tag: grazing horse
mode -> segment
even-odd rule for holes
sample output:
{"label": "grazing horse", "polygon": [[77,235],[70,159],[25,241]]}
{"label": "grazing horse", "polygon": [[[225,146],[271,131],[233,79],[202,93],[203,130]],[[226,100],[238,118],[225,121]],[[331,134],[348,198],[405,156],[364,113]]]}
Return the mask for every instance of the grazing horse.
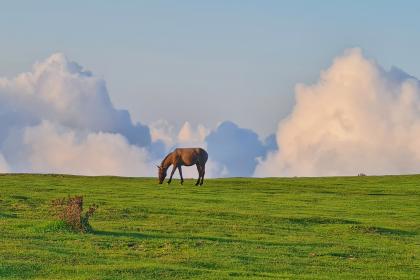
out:
{"label": "grazing horse", "polygon": [[181,179],[181,186],[184,182],[182,174],[181,166],[191,166],[195,164],[197,168],[199,176],[197,181],[195,185],[202,185],[204,180],[205,169],[205,165],[207,161],[208,157],[207,153],[204,149],[200,148],[177,148],[172,152],[167,155],[162,162],[160,166],[158,166],[159,172],[158,174],[159,178],[159,184],[162,184],[167,174],[167,170],[172,164],[173,168],[169,179],[167,182],[169,184],[171,183],[173,175],[176,169],[178,168]]}

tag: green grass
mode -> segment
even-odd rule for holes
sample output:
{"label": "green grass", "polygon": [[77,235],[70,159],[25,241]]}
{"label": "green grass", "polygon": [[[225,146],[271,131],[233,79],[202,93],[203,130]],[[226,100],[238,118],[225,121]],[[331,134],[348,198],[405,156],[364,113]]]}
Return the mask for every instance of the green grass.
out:
{"label": "green grass", "polygon": [[[252,179],[244,178],[206,180],[204,187],[195,187],[192,180],[187,180],[182,187],[176,179],[171,186],[157,184],[155,179],[104,177],[87,177],[52,175],[2,175],[0,179],[0,278],[5,279],[262,279],[418,279],[420,272],[419,248],[420,200],[420,176]],[[84,195],[86,206],[95,203],[100,206],[91,220],[94,232],[85,234],[72,233],[62,223],[55,221],[49,208],[51,200],[69,195]]]}

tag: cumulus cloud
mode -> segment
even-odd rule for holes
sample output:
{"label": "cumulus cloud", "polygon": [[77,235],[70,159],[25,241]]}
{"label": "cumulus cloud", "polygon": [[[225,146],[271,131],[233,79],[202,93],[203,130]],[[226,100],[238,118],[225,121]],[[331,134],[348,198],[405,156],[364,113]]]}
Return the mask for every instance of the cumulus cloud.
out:
{"label": "cumulus cloud", "polygon": [[0,171],[25,172],[49,172],[94,175],[145,175],[150,173],[147,161],[149,156],[144,147],[151,147],[151,138],[148,127],[139,123],[133,123],[127,111],[115,109],[109,97],[104,80],[95,76],[76,63],[70,61],[62,54],[54,54],[44,61],[35,64],[31,72],[23,73],[12,79],[0,78],[0,145],[2,152],[0,159]]}
{"label": "cumulus cloud", "polygon": [[166,147],[170,148],[174,146],[175,145],[176,135],[176,129],[174,125],[169,123],[167,120],[160,120],[150,123],[149,125],[150,131],[152,141],[154,142],[161,141]]}
{"label": "cumulus cloud", "polygon": [[193,126],[187,121],[177,130],[174,125],[165,120],[159,120],[154,122],[149,125],[152,141],[162,141],[169,150],[175,147],[190,146],[198,146],[202,147],[205,146],[205,138],[209,133],[210,129],[199,123],[196,127]]}
{"label": "cumulus cloud", "polygon": [[39,124],[44,120],[52,121],[73,129],[100,132],[118,133],[127,138],[131,144],[139,146],[148,146],[151,140],[148,127],[138,123],[133,125],[129,113],[125,110],[119,110],[115,109],[109,97],[104,80],[95,76],[76,63],[68,60],[63,54],[58,53],[52,55],[44,61],[34,65],[32,72],[23,73],[12,79],[0,78],[0,137],[8,136],[8,131],[17,127],[22,127]]}
{"label": "cumulus cloud", "polygon": [[23,133],[23,143],[22,147],[26,154],[27,161],[31,172],[66,173],[73,174],[96,175],[143,176],[150,175],[152,168],[148,163],[149,161],[147,150],[128,143],[125,137],[120,134],[114,134],[101,132],[77,133],[77,131],[55,125],[47,121],[43,121],[40,125],[26,128]]}
{"label": "cumulus cloud", "polygon": [[[256,164],[256,157],[263,157],[268,148],[277,144],[271,140],[266,143],[261,142],[256,134],[250,130],[243,129],[230,122],[221,123],[214,131],[200,124],[193,126],[187,120],[179,129],[165,120],[156,121],[148,126],[133,122],[128,111],[115,109],[111,101],[104,80],[98,77],[78,64],[67,59],[63,54],[57,53],[52,55],[44,61],[35,64],[31,72],[23,73],[13,78],[0,78],[0,172],[20,172],[63,173],[95,175],[154,176],[156,172],[153,165],[160,162],[164,155],[177,147],[202,147],[210,150],[206,177],[241,176],[251,175]],[[197,171],[194,167],[184,169],[184,177],[197,177]]]}
{"label": "cumulus cloud", "polygon": [[205,139],[209,132],[209,129],[208,129],[204,126],[200,124],[194,129],[188,121],[184,123],[184,124],[181,128],[177,136],[178,143],[181,145],[190,146],[205,146],[204,143]]}
{"label": "cumulus cloud", "polygon": [[418,173],[420,169],[420,94],[419,80],[396,68],[386,71],[375,62],[364,57],[360,49],[349,49],[341,56],[335,59],[331,67],[322,73],[320,79],[316,84],[307,86],[301,84],[296,86],[296,103],[292,113],[280,123],[276,134],[279,150],[271,153],[257,166],[255,176],[309,176],[332,175],[354,175],[360,172],[371,174]]}
{"label": "cumulus cloud", "polygon": [[[63,54],[55,54],[42,62],[35,64],[31,72],[21,74],[12,79],[0,78],[0,172],[46,172],[97,175],[155,176],[154,164],[159,163],[165,154],[177,147],[198,146],[208,150],[207,177],[240,176],[290,176],[353,175],[361,172],[369,174],[416,173],[420,170],[420,145],[417,140],[420,135],[420,84],[418,80],[395,67],[387,72],[375,62],[364,57],[360,49],[351,49],[335,60],[330,68],[324,71],[316,85],[296,85],[296,104],[291,114],[279,124],[277,134],[261,140],[254,131],[242,128],[231,122],[223,122],[214,129],[185,122],[179,129],[166,121],[158,121],[147,126],[140,123],[134,123],[126,110],[116,109],[111,102],[104,80],[97,77],[76,63],[69,61]],[[197,177],[196,168],[185,168],[184,174],[188,177]]]}
{"label": "cumulus cloud", "polygon": [[241,128],[232,122],[226,121],[222,123],[206,137],[207,147],[212,159],[220,164],[225,168],[224,173],[228,176],[252,176],[255,168],[258,162],[257,159],[265,156],[268,150],[273,149],[275,145],[272,143],[272,139],[268,139],[267,144],[266,144],[261,141],[256,133],[249,129]]}

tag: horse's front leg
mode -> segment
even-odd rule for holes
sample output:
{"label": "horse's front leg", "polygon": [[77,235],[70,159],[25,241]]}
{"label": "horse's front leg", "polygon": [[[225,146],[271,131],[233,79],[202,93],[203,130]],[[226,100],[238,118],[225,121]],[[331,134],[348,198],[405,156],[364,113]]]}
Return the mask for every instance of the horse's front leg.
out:
{"label": "horse's front leg", "polygon": [[177,165],[173,165],[173,169],[172,169],[170,177],[167,183],[170,184],[172,180],[172,178],[177,167],[175,166]]}
{"label": "horse's front leg", "polygon": [[178,168],[181,180],[181,185],[183,185],[184,179],[183,178],[181,166],[178,166]]}

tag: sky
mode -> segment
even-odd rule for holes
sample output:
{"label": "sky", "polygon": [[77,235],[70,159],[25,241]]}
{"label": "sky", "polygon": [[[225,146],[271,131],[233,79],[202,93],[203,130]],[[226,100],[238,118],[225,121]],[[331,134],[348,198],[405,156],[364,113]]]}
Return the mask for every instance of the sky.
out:
{"label": "sky", "polygon": [[[148,176],[156,171],[149,168],[175,147],[202,146],[210,151],[208,176],[295,176],[348,175],[364,172],[378,174],[413,173],[420,163],[414,138],[419,117],[416,110],[420,66],[417,56],[420,45],[419,1],[182,1],[0,1],[0,102],[0,172],[51,172],[96,175]],[[357,149],[370,157],[350,160]],[[404,150],[409,157],[400,157],[397,153],[401,145],[408,146]],[[366,137],[376,139],[373,143],[365,142]],[[343,100],[356,107],[343,106]],[[385,140],[392,146],[378,145]],[[386,159],[390,165],[379,164]],[[353,117],[361,114],[365,119]],[[363,106],[357,100],[364,100]]]}
{"label": "sky", "polygon": [[420,65],[415,58],[420,47],[420,38],[417,34],[420,26],[418,15],[420,8],[418,1],[179,1],[42,1],[1,1],[0,28],[3,39],[0,45],[0,76],[10,77],[28,70],[34,62],[45,59],[53,53],[61,52],[105,79],[112,99],[116,107],[128,109],[135,120],[150,123],[159,120],[170,120],[179,127],[186,121],[213,127],[222,121],[229,120],[267,136],[276,130],[278,120],[289,114],[294,103],[294,86],[298,83],[315,81],[323,69],[346,48],[361,47],[367,55],[379,61],[386,68],[395,64],[415,76],[420,76]]}

